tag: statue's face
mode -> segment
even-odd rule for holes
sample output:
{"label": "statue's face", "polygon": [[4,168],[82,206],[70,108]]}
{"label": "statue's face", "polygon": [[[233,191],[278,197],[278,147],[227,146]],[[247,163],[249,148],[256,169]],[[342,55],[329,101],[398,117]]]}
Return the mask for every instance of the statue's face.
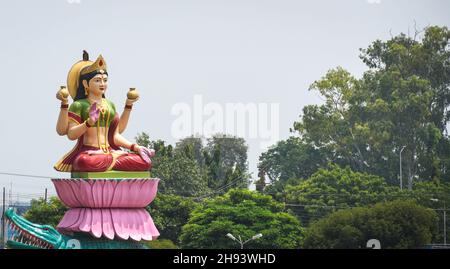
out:
{"label": "statue's face", "polygon": [[89,81],[88,88],[89,93],[91,93],[95,95],[102,95],[106,92],[108,84],[108,76],[105,74],[98,74],[95,76]]}

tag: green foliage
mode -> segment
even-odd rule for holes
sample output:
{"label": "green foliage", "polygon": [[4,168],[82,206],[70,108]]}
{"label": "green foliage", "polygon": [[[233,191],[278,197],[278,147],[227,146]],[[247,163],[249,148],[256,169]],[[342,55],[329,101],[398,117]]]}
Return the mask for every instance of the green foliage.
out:
{"label": "green foliage", "polygon": [[327,162],[327,156],[322,150],[314,148],[312,145],[308,144],[300,138],[296,137],[291,137],[286,140],[279,141],[276,145],[270,148],[259,157],[259,162],[258,167],[261,173],[266,174],[272,184],[278,181],[285,183],[288,179],[297,178],[309,178],[318,168],[326,166]]}
{"label": "green foliage", "polygon": [[158,194],[155,199],[147,208],[154,221],[154,222],[160,233],[160,239],[167,239],[178,244],[178,239],[180,235],[182,226],[187,223],[191,213],[197,205],[192,199],[168,194]]}
{"label": "green foliage", "polygon": [[[398,197],[404,199],[408,199],[414,201],[419,204],[428,208],[437,209],[439,219],[438,232],[433,242],[440,243],[444,242],[444,234],[443,230],[444,216],[442,209],[447,208],[450,203],[450,183],[430,182],[416,182],[412,191],[406,190],[401,191],[397,188],[391,195],[394,197]],[[450,241],[450,235],[447,234],[447,241]],[[449,224],[448,213],[446,223]]]}
{"label": "green foliage", "polygon": [[265,188],[266,188],[266,181],[264,172],[260,171],[258,174],[259,178],[256,182],[255,180],[255,188],[259,193],[263,193]]}
{"label": "green foliage", "polygon": [[[207,168],[208,186],[213,189],[217,189],[229,185],[236,188],[246,188],[248,187],[250,175],[248,174],[247,155],[248,147],[244,139],[233,136],[229,136],[221,134],[217,134],[208,139],[207,140],[207,144],[204,150],[204,158]],[[218,194],[222,194],[226,192],[226,189],[218,191]]]}
{"label": "green foliage", "polygon": [[178,249],[178,248],[171,240],[167,239],[159,239],[157,240],[149,241],[145,243],[150,249]]}
{"label": "green foliage", "polygon": [[381,203],[377,204],[372,207],[362,207],[343,210],[334,213],[325,218],[318,221],[308,229],[304,242],[304,248],[366,248],[366,244],[369,239],[379,239],[382,248],[420,248],[431,243],[436,230],[438,218],[434,211],[418,205],[411,201],[392,201],[394,202]]}
{"label": "green foliage", "polygon": [[342,168],[336,165],[330,165],[328,169],[320,169],[309,178],[300,182],[296,185],[288,185],[286,188],[285,199],[288,204],[293,204],[292,210],[300,217],[305,224],[322,217],[336,210],[344,208],[373,204],[381,201],[390,200],[393,189],[386,184],[383,178],[377,176],[364,173],[355,172],[348,168]]}
{"label": "green foliage", "polygon": [[241,247],[225,235],[230,233],[236,236],[241,236],[242,240],[246,240],[259,233],[263,234],[262,238],[250,242],[244,247],[249,248],[295,248],[299,247],[303,234],[303,230],[299,222],[296,218],[285,211],[283,205],[275,201],[269,196],[260,194],[256,192],[242,189],[232,189],[224,195],[207,201],[201,206],[194,210],[188,223],[183,227],[181,237],[181,246],[184,248],[200,248],[223,249]]}
{"label": "green foliage", "polygon": [[147,133],[140,133],[135,139],[140,145],[155,149],[156,156],[151,160],[153,165],[152,172],[153,176],[161,178],[160,191],[167,194],[175,194],[183,196],[188,196],[217,195],[226,192],[226,189],[232,187],[247,188],[249,181],[249,177],[247,163],[247,147],[244,139],[230,136],[220,135],[216,135],[208,139],[205,148],[201,139],[193,136],[182,139],[176,143],[175,148],[161,140],[155,141],[151,141]]}
{"label": "green foliage", "polygon": [[152,176],[157,177],[161,179],[159,187],[159,192],[167,194],[175,194],[183,196],[198,196],[207,193],[210,191],[207,185],[207,180],[196,161],[196,160],[182,151],[175,151],[171,145],[165,145],[165,142],[161,140],[151,141],[149,137],[146,133],[140,133],[135,139],[139,144],[155,150],[155,155],[152,159]]}
{"label": "green foliage", "polygon": [[192,137],[187,137],[180,140],[179,140],[176,144],[175,150],[174,148],[175,153],[180,153],[185,155],[196,161],[200,168],[204,168],[205,163],[204,154],[204,150],[203,141],[201,137],[190,136]]}
{"label": "green foliage", "polygon": [[139,145],[149,148],[154,148],[150,146],[152,142],[150,139],[149,135],[147,133],[143,132],[142,133],[138,133],[138,134],[135,138],[136,143]]}
{"label": "green foliage", "polygon": [[152,171],[152,175],[161,179],[159,190],[163,193],[168,194],[175,194],[183,196],[199,196],[209,192],[209,189],[207,185],[207,181],[197,164],[194,160],[182,154],[175,154],[171,157],[168,156],[154,157],[154,165]]}
{"label": "green foliage", "polygon": [[59,222],[62,218],[68,209],[57,197],[50,197],[49,202],[46,203],[44,199],[40,198],[36,200],[34,198],[31,202],[31,208],[25,212],[24,217],[28,220],[34,223],[50,225],[56,227]]}
{"label": "green foliage", "polygon": [[449,46],[450,32],[447,28],[433,26],[425,29],[424,37],[420,42],[402,34],[387,41],[378,40],[362,52],[361,58],[369,68],[360,80],[352,77],[349,72],[339,67],[330,71],[321,79],[313,83],[310,88],[320,93],[325,99],[324,104],[305,106],[300,120],[294,124],[294,129],[299,132],[303,140],[317,148],[324,149],[329,160],[343,166],[350,166],[353,170],[381,176],[393,184],[398,182],[399,153],[403,147],[402,158],[405,185],[411,189],[416,179],[450,181],[450,173],[446,169],[450,164],[450,141],[446,133],[446,125],[450,118],[448,107],[450,103],[450,51]]}

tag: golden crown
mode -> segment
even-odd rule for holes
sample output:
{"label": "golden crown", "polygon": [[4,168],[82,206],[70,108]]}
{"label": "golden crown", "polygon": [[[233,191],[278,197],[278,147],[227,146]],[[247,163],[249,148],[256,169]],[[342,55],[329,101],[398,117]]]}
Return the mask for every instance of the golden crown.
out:
{"label": "golden crown", "polygon": [[93,72],[98,71],[102,73],[106,71],[107,70],[107,66],[105,61],[101,54],[99,55],[96,61],[91,65],[85,67],[81,70],[80,75],[84,75]]}
{"label": "golden crown", "polygon": [[86,74],[96,71],[102,72],[106,71],[107,67],[105,61],[101,54],[95,62],[90,61],[88,53],[85,51],[83,51],[83,60],[79,61],[73,65],[68,74],[67,80],[67,84],[68,90],[72,98],[75,98],[77,92],[79,80],[80,76]]}

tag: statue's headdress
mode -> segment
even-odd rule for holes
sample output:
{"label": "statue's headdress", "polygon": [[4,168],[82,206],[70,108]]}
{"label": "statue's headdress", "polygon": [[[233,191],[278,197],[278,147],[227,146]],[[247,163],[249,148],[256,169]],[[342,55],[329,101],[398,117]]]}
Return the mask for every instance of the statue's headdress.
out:
{"label": "statue's headdress", "polygon": [[77,91],[80,81],[80,76],[95,72],[101,73],[105,73],[107,69],[106,63],[101,54],[95,62],[90,61],[88,53],[85,51],[83,51],[83,59],[74,64],[71,68],[68,74],[67,81],[67,85],[69,93],[73,99],[77,96]]}

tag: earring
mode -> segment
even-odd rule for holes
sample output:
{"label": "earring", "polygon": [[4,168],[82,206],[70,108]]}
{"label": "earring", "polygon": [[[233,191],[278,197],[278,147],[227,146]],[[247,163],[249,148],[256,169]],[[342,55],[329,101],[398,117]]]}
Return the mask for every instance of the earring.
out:
{"label": "earring", "polygon": [[85,92],[85,96],[89,95],[88,94],[88,89],[86,87],[84,90]]}

